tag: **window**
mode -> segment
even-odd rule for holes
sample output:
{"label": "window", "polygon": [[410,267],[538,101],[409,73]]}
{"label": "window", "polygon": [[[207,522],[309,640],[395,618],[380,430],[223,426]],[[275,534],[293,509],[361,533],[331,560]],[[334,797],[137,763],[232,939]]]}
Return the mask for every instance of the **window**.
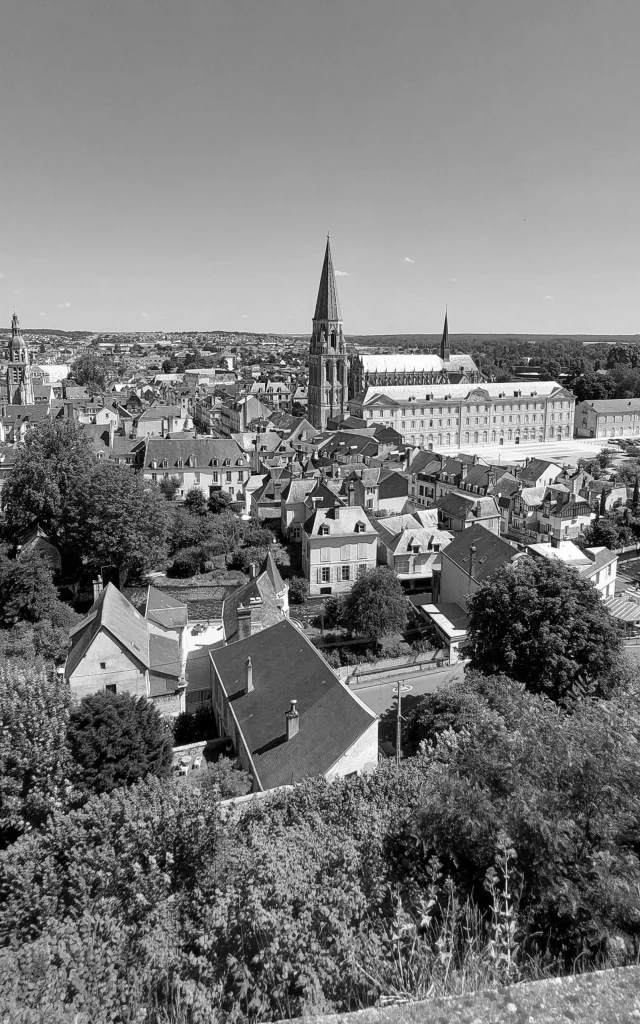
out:
{"label": "window", "polygon": [[396,572],[401,573],[409,573],[410,570],[409,565],[410,567],[409,559],[398,559],[395,566]]}
{"label": "window", "polygon": [[343,565],[341,568],[341,577],[342,581],[350,581],[350,565]]}
{"label": "window", "polygon": [[358,572],[359,574],[363,572],[367,569],[367,565],[364,563],[362,563],[358,565]]}
{"label": "window", "polygon": [[232,482],[232,473],[230,472],[226,472],[225,477],[226,477],[226,481],[227,483]]}
{"label": "window", "polygon": [[105,687],[105,692],[115,694],[117,691],[116,684],[106,684]]}
{"label": "window", "polygon": [[219,476],[217,472],[213,472],[212,475],[212,482],[217,483],[218,481],[218,476]]}
{"label": "window", "polygon": [[194,480],[196,484],[199,484],[200,482],[200,472],[195,472],[194,476]]}
{"label": "window", "polygon": [[102,670],[106,670],[106,662],[100,662],[100,669]]}
{"label": "window", "polygon": [[320,536],[324,536],[329,534],[329,529],[328,525],[324,524],[320,526],[319,531],[318,531]]}
{"label": "window", "polygon": [[330,582],[331,578],[331,570],[329,566],[325,567],[322,567],[320,571],[321,582],[326,583]]}

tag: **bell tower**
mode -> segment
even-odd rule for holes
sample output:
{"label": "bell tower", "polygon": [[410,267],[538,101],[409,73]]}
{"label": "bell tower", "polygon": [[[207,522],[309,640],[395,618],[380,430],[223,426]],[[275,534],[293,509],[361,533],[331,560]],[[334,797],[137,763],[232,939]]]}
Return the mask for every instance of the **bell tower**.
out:
{"label": "bell tower", "polygon": [[331,253],[329,237],[327,241],[310,342],[308,406],[310,420],[313,426],[321,430],[325,429],[328,418],[346,412],[348,393],[348,359]]}
{"label": "bell tower", "polygon": [[7,388],[8,400],[10,404],[31,405],[35,403],[28,347],[20,332],[18,317],[14,310],[12,318],[12,334],[9,347],[9,364],[7,368]]}

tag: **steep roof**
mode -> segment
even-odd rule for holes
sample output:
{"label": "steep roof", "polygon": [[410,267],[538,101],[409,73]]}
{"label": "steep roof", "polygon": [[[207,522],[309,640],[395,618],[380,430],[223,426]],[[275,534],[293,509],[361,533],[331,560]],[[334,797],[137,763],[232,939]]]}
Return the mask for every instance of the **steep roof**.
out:
{"label": "steep roof", "polygon": [[67,677],[73,673],[84,657],[100,630],[104,629],[137,660],[146,668],[150,666],[148,626],[144,618],[112,583],[108,583],[85,617],[72,632],[71,639],[72,646],[68,656],[65,669]]}
{"label": "steep roof", "polygon": [[314,316],[313,320],[341,321],[342,317],[340,309],[333,265],[329,237],[327,241],[321,276]]}
{"label": "steep roof", "polygon": [[272,585],[276,594],[282,593],[286,586],[282,578],[274,558],[270,549],[268,551],[266,557],[261,567],[261,573],[265,573]]}
{"label": "steep roof", "polygon": [[445,559],[449,559],[467,574],[470,570],[471,546],[475,545],[475,550],[471,574],[476,583],[481,583],[504,563],[523,556],[510,544],[478,523],[460,533],[443,551],[443,572],[445,572]]}
{"label": "steep roof", "polygon": [[[308,777],[324,775],[377,719],[340,681],[324,659],[299,629],[287,619],[247,639],[211,652],[211,659],[222,681],[253,761],[261,788],[266,789],[297,782]],[[286,741],[285,716],[292,699],[296,699],[300,722],[299,733]],[[252,662],[253,691],[244,694],[246,660],[249,656]]]}
{"label": "steep roof", "polygon": [[186,625],[188,621],[187,612],[187,606],[173,595],[148,586],[145,615],[148,620],[156,623],[164,628],[171,629]]}
{"label": "steep roof", "polygon": [[459,492],[451,491],[444,495],[436,501],[435,506],[444,514],[455,518],[466,519],[473,514],[477,517],[496,516],[500,513],[494,496],[476,496]]}
{"label": "steep roof", "polygon": [[317,508],[304,523],[304,530],[310,536],[318,536],[321,527],[328,526],[329,536],[338,537],[356,535],[356,526],[364,526],[364,530],[359,530],[357,536],[361,536],[363,540],[377,534],[362,508],[358,506],[336,506],[332,508]]}
{"label": "steep roof", "polygon": [[207,437],[209,438],[168,439],[164,438],[149,438],[146,443],[145,458],[145,468],[150,469],[154,460],[160,463],[166,459],[170,467],[175,467],[180,459],[186,464],[190,456],[195,455],[197,467],[204,467],[212,465],[214,459],[218,459],[218,463],[221,467],[225,459],[229,458],[232,465],[237,465],[243,468],[249,468],[249,463],[244,453],[236,441],[232,439]]}

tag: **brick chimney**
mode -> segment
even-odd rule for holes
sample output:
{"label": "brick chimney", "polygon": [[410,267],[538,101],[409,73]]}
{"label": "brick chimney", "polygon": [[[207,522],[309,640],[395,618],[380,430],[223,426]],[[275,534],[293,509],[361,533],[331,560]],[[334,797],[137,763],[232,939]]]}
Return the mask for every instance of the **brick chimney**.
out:
{"label": "brick chimney", "polygon": [[238,631],[238,640],[243,640],[251,636],[251,608],[248,606],[243,606],[242,604],[237,607]]}
{"label": "brick chimney", "polygon": [[472,544],[470,548],[469,557],[469,581],[473,578],[475,566],[476,557],[477,549],[475,544]]}
{"label": "brick chimney", "polygon": [[354,495],[355,491],[354,484],[351,482],[348,487],[348,504],[350,507],[354,507],[355,501]]}
{"label": "brick chimney", "polygon": [[246,670],[245,687],[245,694],[249,694],[254,690],[252,672],[252,661],[250,655],[246,660],[245,666]]}
{"label": "brick chimney", "polygon": [[285,715],[285,719],[286,737],[287,741],[291,740],[299,731],[300,717],[296,708],[297,700],[292,699],[290,708]]}

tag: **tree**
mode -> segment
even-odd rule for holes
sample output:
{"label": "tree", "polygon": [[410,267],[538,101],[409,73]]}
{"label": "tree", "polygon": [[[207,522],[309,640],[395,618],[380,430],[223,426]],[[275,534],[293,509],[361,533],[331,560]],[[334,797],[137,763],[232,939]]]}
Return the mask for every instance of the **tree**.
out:
{"label": "tree", "polygon": [[639,477],[636,475],[634,482],[633,494],[632,501],[632,507],[635,513],[637,512],[640,506],[640,492]]}
{"label": "tree", "polygon": [[574,569],[548,559],[526,556],[500,567],[471,597],[468,605],[469,621],[467,648],[472,667],[488,674],[502,673],[525,684],[533,693],[542,693],[563,704],[582,691],[602,695],[611,690],[622,647],[621,631],[603,604],[599,593],[589,581],[582,579]]}
{"label": "tree", "polygon": [[164,498],[140,476],[115,463],[97,462],[90,477],[81,488],[75,489],[69,511],[68,539],[82,555],[85,566],[94,574],[98,574],[104,564],[118,567],[123,583],[131,576],[162,565],[166,555],[167,515],[169,511]]}
{"label": "tree", "polygon": [[173,501],[177,492],[180,487],[180,479],[176,476],[170,476],[161,478],[158,486],[160,491],[167,501]]}
{"label": "tree", "polygon": [[214,515],[217,515],[227,510],[233,499],[228,493],[221,490],[216,490],[211,492],[208,501],[208,511]]}
{"label": "tree", "polygon": [[79,356],[71,365],[71,376],[79,386],[87,386],[96,390],[102,390],[105,386],[109,365],[107,360],[97,353],[89,352]]}
{"label": "tree", "polygon": [[46,420],[27,432],[24,444],[18,449],[14,466],[2,489],[2,503],[9,536],[16,542],[35,524],[39,524],[52,542],[61,546],[65,543],[70,501],[74,490],[82,489],[95,464],[95,460],[89,439],[83,435],[77,425],[70,421]]}
{"label": "tree", "polygon": [[193,487],[186,493],[184,504],[185,508],[193,515],[205,516],[207,512],[207,501],[202,491],[199,487]]}
{"label": "tree", "polygon": [[290,576],[287,581],[289,589],[289,599],[292,604],[304,604],[307,600],[309,589],[308,581],[303,576]]}
{"label": "tree", "polygon": [[0,628],[8,628],[18,622],[38,622],[45,619],[64,625],[64,605],[60,602],[49,562],[38,552],[33,551],[27,553],[18,559],[10,559],[0,553]]}
{"label": "tree", "polygon": [[405,629],[407,619],[406,598],[400,582],[389,567],[379,567],[362,572],[345,598],[343,615],[345,624],[350,631],[360,636],[378,638],[393,633],[400,633]]}
{"label": "tree", "polygon": [[221,800],[245,795],[251,791],[252,785],[252,779],[249,774],[234,767],[234,763],[230,758],[220,757],[216,762],[208,765],[205,771],[201,771],[196,780],[200,788],[208,792],[215,792]]}
{"label": "tree", "polygon": [[565,386],[575,393],[577,402],[596,400],[606,400],[614,397],[616,390],[616,383],[609,375],[589,371],[581,374],[577,374],[569,378]]}
{"label": "tree", "polygon": [[631,530],[622,522],[617,521],[611,514],[607,513],[594,521],[585,529],[582,539],[582,546],[594,547],[603,546],[613,550],[631,542],[632,536]]}
{"label": "tree", "polygon": [[41,825],[51,811],[62,803],[65,795],[70,766],[66,741],[70,696],[67,684],[41,666],[5,661],[0,667],[0,846],[5,847],[28,829]]}
{"label": "tree", "polygon": [[71,710],[68,732],[68,745],[76,767],[75,781],[80,792],[85,796],[95,793],[107,793],[120,786],[129,786],[149,775],[164,778],[170,775],[172,768],[172,738],[170,730],[153,705],[144,697],[138,698],[127,693],[97,693],[86,697]]}

